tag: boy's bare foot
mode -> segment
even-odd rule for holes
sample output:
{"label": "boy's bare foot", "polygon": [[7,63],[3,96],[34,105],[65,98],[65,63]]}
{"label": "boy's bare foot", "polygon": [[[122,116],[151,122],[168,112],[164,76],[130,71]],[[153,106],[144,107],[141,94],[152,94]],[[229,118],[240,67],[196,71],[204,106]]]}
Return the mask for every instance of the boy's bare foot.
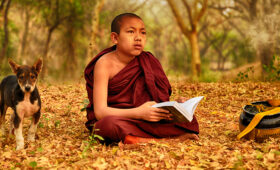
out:
{"label": "boy's bare foot", "polygon": [[193,140],[197,140],[195,141],[199,140],[199,139],[198,135],[197,135],[193,133],[187,133],[183,135],[182,135],[177,138],[178,139],[181,141],[184,141],[188,139]]}
{"label": "boy's bare foot", "polygon": [[160,139],[152,138],[144,138],[135,136],[127,135],[125,138],[124,142],[122,143],[127,144],[131,144],[142,143],[146,143],[152,141],[157,141]]}
{"label": "boy's bare foot", "polygon": [[[137,137],[135,136],[127,135],[125,138],[124,142],[120,145],[127,144],[132,144],[143,143],[147,143],[151,141],[159,141],[162,139],[152,138],[147,138]],[[195,141],[199,140],[199,139],[198,135],[191,133],[187,133],[185,134],[175,138],[176,139],[181,140],[179,141],[192,140],[197,140]]]}

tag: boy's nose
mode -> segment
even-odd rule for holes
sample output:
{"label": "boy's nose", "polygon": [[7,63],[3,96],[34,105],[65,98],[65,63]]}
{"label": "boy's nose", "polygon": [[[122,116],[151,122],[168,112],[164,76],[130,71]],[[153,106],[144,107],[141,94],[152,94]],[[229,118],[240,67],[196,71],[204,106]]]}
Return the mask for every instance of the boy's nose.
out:
{"label": "boy's nose", "polygon": [[136,34],[135,39],[135,41],[141,41],[141,36],[138,34]]}

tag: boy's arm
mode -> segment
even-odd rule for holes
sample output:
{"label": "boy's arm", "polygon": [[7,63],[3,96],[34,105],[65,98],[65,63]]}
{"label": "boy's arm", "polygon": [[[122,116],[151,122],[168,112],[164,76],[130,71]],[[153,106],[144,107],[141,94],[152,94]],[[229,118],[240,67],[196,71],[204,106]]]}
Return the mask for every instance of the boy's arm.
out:
{"label": "boy's arm", "polygon": [[110,75],[109,71],[111,66],[110,65],[106,60],[102,60],[102,58],[96,62],[96,63],[94,71],[94,86],[93,92],[94,110],[96,118],[99,120],[106,116],[114,115],[117,116],[121,116],[134,119],[141,119],[149,121],[154,121],[154,122],[158,121],[162,119],[170,119],[171,114],[168,114],[169,112],[163,109],[151,107],[156,102],[147,102],[140,106],[136,108],[127,109],[123,109],[108,107],[107,103],[108,91],[108,83]]}

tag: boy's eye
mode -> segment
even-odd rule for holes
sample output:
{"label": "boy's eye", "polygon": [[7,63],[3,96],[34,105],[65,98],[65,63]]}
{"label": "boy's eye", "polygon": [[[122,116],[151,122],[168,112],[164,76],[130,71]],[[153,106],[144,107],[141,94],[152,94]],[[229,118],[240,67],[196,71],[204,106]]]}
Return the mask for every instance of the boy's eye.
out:
{"label": "boy's eye", "polygon": [[144,35],[146,35],[146,32],[144,31],[141,33]]}
{"label": "boy's eye", "polygon": [[134,33],[134,31],[132,30],[130,30],[126,32],[130,33]]}

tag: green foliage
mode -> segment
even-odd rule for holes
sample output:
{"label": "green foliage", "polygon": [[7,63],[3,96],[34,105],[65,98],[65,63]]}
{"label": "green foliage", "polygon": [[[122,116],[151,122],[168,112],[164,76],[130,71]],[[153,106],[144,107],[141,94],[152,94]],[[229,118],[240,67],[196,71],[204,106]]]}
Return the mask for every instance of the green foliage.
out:
{"label": "green foliage", "polygon": [[0,74],[0,83],[5,76],[5,74],[2,70],[2,69],[1,67]]}
{"label": "green foliage", "polygon": [[[87,51],[91,35],[92,23],[93,16],[95,15],[95,5],[98,1],[94,0],[90,1],[78,0],[42,0],[38,1],[30,0],[12,0],[9,18],[9,23],[10,41],[7,50],[7,54],[1,64],[0,77],[11,71],[5,58],[11,57],[15,58],[28,64],[33,58],[42,57],[46,44],[48,29],[54,28],[49,47],[46,63],[48,76],[52,79],[75,79],[83,74],[83,70],[88,61],[84,58],[88,55]],[[191,48],[188,40],[182,33],[176,23],[167,3],[163,3],[159,0],[143,2],[134,0],[122,0],[118,1],[106,1],[102,9],[99,14],[99,28],[94,42],[96,46],[95,51],[98,52],[110,45],[110,24],[113,18],[119,13],[132,11],[142,17],[146,27],[147,35],[147,43],[144,50],[150,51],[159,59],[169,73],[191,77]],[[210,22],[203,26],[199,34],[199,44],[201,52],[201,59],[206,58],[212,62],[219,62],[220,69],[231,69],[232,64],[237,67],[256,60],[256,52],[250,46],[250,40],[247,36],[240,37],[237,31],[233,28],[231,24],[214,24]],[[208,82],[212,80],[217,82],[217,76],[206,71],[199,80]],[[209,13],[215,22],[221,21],[220,15],[212,12]],[[0,39],[2,43],[3,37],[3,23],[0,29]],[[24,27],[29,15],[29,27]],[[22,40],[25,34],[28,42]],[[228,66],[230,62],[230,67],[224,68],[223,65]],[[181,11],[185,17],[188,14]],[[203,36],[207,32],[209,37]],[[205,23],[209,22],[205,17]],[[24,34],[27,29],[28,33]]]}
{"label": "green foliage", "polygon": [[237,78],[235,80],[238,82],[247,81],[251,78],[249,78],[249,74],[254,74],[254,67],[252,66],[253,67],[248,67],[244,72],[240,72],[237,74]]}
{"label": "green foliage", "polygon": [[280,57],[275,55],[274,55],[272,60],[271,61],[269,65],[263,65],[264,68],[267,74],[266,79],[268,81],[279,81],[280,79]]}
{"label": "green foliage", "polygon": [[168,60],[168,66],[170,71],[169,72],[189,73],[190,75],[191,59],[191,55],[188,50],[189,49],[182,48],[183,45],[180,42],[176,43],[176,39],[175,37],[173,46],[170,47],[169,52],[171,57]]}
{"label": "green foliage", "polygon": [[[8,27],[9,32],[8,36],[9,40],[6,53],[2,61],[4,63],[8,63],[6,59],[9,58],[16,56],[17,52],[16,42],[20,41],[19,40],[18,36],[12,36],[19,33],[19,29],[15,23],[13,21],[9,20]],[[0,47],[0,51],[2,50],[4,41],[5,33],[2,27],[0,27],[0,41],[1,45]],[[0,66],[2,71],[2,68],[6,74],[10,69],[10,66],[9,68],[8,64],[4,64]]]}
{"label": "green foliage", "polygon": [[[211,32],[211,36],[210,41],[213,51],[207,53],[207,58],[211,58],[213,62],[214,61],[223,60],[233,63],[234,67],[238,67],[247,63],[252,63],[255,59],[255,51],[253,51],[251,47],[250,49],[249,43],[250,43],[248,39],[240,39],[234,31],[230,31],[212,30]],[[222,60],[220,55],[224,57]]]}
{"label": "green foliage", "polygon": [[234,165],[233,169],[245,169],[243,168],[244,164],[243,161],[243,157],[241,155],[237,155],[237,161]]}
{"label": "green foliage", "polygon": [[65,115],[69,115],[71,112],[72,106],[71,105],[67,105],[66,108],[67,108],[65,112]]}
{"label": "green foliage", "polygon": [[89,100],[88,99],[84,99],[82,105],[83,105],[83,109],[82,107],[81,112],[85,111],[88,104],[89,104]]}
{"label": "green foliage", "polygon": [[44,124],[40,122],[39,121],[38,127],[40,128],[44,128]]}
{"label": "green foliage", "polygon": [[55,121],[55,128],[58,128],[60,124],[60,120],[56,120],[58,121]]}
{"label": "green foliage", "polygon": [[202,82],[217,82],[219,79],[220,81],[221,73],[209,70],[204,70],[199,78],[199,81]]}
{"label": "green foliage", "polygon": [[245,64],[248,63],[254,62],[256,59],[256,52],[251,48],[250,47],[249,42],[250,44],[249,40],[245,39],[237,39],[236,43],[233,44],[233,46],[236,46],[236,50],[234,50],[232,51],[233,61],[237,67]]}
{"label": "green foliage", "polygon": [[40,148],[37,148],[37,152],[43,152],[43,148],[42,147],[38,147]]}
{"label": "green foliage", "polygon": [[37,162],[33,161],[29,163],[29,166],[33,168],[36,168],[37,166]]}
{"label": "green foliage", "polygon": [[104,138],[99,135],[95,134],[96,131],[99,131],[99,129],[95,129],[95,127],[93,124],[93,130],[92,128],[91,134],[88,138],[88,141],[82,141],[87,144],[85,148],[83,150],[82,154],[83,158],[86,158],[86,152],[87,152],[89,148],[93,148],[95,145],[99,144],[100,141],[104,141]]}

